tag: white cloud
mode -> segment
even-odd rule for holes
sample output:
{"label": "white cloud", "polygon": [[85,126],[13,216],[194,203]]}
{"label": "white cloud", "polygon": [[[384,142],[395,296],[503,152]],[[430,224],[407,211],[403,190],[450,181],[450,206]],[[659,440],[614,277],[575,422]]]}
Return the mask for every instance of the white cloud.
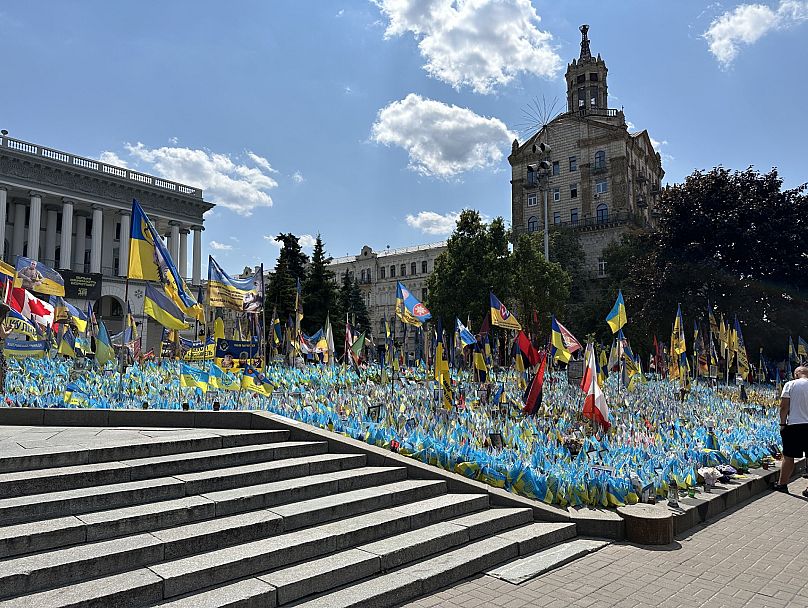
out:
{"label": "white cloud", "polygon": [[563,62],[551,44],[552,35],[538,28],[540,18],[530,0],[373,0],[388,20],[385,37],[399,36],[409,32],[417,39],[420,52],[426,61],[424,68],[430,75],[458,89],[465,86],[481,94],[492,93],[496,87],[506,85],[522,72],[550,78],[560,70]]}
{"label": "white cloud", "polygon": [[428,235],[446,235],[450,234],[454,231],[460,213],[454,212],[449,212],[444,214],[440,214],[432,211],[420,211],[416,215],[408,214],[405,219],[406,223],[410,226]]}
{"label": "white cloud", "polygon": [[515,136],[500,119],[480,116],[469,109],[424,98],[411,92],[405,99],[393,102],[379,111],[376,121],[372,126],[371,139],[379,144],[400,146],[409,154],[409,167],[422,175],[445,178],[451,178],[465,171],[493,166],[503,158],[501,147],[509,144]]}
{"label": "white cloud", "polygon": [[275,235],[264,235],[263,238],[264,239],[270,243],[270,244],[279,249],[282,247],[282,243],[278,241],[275,239]]}
{"label": "white cloud", "polygon": [[313,248],[316,242],[316,237],[308,234],[303,234],[298,236],[298,241],[301,247],[310,249]]}
{"label": "white cloud", "polygon": [[175,136],[173,136],[168,139],[168,143],[172,145],[177,145],[179,142],[178,138]]}
{"label": "white cloud", "polygon": [[163,178],[203,189],[206,200],[246,216],[250,215],[256,207],[271,207],[273,202],[269,192],[279,184],[267,172],[274,172],[266,159],[250,152],[248,156],[257,166],[252,166],[233,160],[229,155],[211,152],[207,150],[176,147],[147,148],[143,143],[125,144],[125,148],[135,162],[147,165],[146,170]]}
{"label": "white cloud", "polygon": [[127,161],[120,158],[115,152],[109,151],[103,151],[99,156],[99,160],[104,163],[111,165],[122,167],[128,167]]}
{"label": "white cloud", "polygon": [[210,245],[211,249],[218,251],[229,251],[233,249],[232,245],[227,244],[218,242],[219,241],[211,240]]}
{"label": "white cloud", "polygon": [[708,42],[709,50],[723,67],[728,67],[739,53],[741,44],[751,45],[771,31],[790,27],[808,19],[808,1],[790,0],[781,0],[776,9],[763,4],[742,4],[714,19],[703,36]]}
{"label": "white cloud", "polygon": [[304,182],[305,181],[304,177],[300,171],[295,171],[292,176],[292,179],[294,183],[299,184]]}

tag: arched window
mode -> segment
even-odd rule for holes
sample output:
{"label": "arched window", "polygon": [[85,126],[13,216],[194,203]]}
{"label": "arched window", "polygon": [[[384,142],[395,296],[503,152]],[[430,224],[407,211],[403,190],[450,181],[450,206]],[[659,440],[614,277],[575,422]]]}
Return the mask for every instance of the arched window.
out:
{"label": "arched window", "polygon": [[534,232],[538,230],[538,222],[536,217],[535,216],[531,216],[528,220],[527,224],[527,228],[528,232]]}
{"label": "arched window", "polygon": [[597,223],[604,223],[608,222],[608,204],[602,203],[596,206],[596,217]]}
{"label": "arched window", "polygon": [[594,157],[594,169],[604,169],[606,166],[606,155],[605,151],[597,151]]}
{"label": "arched window", "polygon": [[395,265],[391,265],[390,268],[390,278],[394,278],[396,276],[395,271],[396,273],[396,269]]}
{"label": "arched window", "polygon": [[401,264],[400,269],[400,273],[402,277],[406,276],[406,264]]}
{"label": "arched window", "polygon": [[422,274],[427,274],[428,270],[428,263],[425,259],[421,264],[421,270]]}
{"label": "arched window", "polygon": [[417,266],[416,262],[412,262],[410,266],[411,266],[410,270],[410,274],[412,275],[416,275],[417,273]]}

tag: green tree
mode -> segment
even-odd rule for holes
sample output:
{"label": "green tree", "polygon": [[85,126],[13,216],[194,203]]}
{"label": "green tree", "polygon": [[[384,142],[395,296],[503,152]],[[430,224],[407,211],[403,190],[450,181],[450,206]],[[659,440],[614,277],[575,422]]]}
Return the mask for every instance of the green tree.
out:
{"label": "green tree", "polygon": [[496,218],[489,224],[485,224],[476,210],[464,210],[460,215],[455,230],[448,240],[446,250],[435,260],[435,268],[427,282],[428,291],[427,304],[435,320],[440,316],[449,327],[456,317],[464,321],[470,316],[474,324],[479,323],[489,304],[489,290],[493,290],[501,300],[508,298],[511,292],[510,255],[508,249],[508,234],[502,218]]}
{"label": "green tree", "polygon": [[335,284],[334,274],[330,271],[328,266],[332,258],[326,255],[323,242],[321,237],[318,233],[306,279],[303,285],[304,315],[303,323],[308,334],[312,334],[324,326],[326,317],[330,311],[332,318],[332,323],[337,320],[337,288]]}
{"label": "green tree", "polygon": [[350,321],[355,332],[365,332],[369,335],[371,331],[371,324],[368,311],[358,283],[347,271],[343,275],[337,298],[337,311],[339,316],[338,320],[332,320],[335,339],[335,347],[340,353],[344,350],[346,318]]}
{"label": "green tree", "polygon": [[563,311],[570,293],[571,278],[568,272],[563,269],[560,263],[547,261],[543,254],[543,244],[531,234],[521,233],[517,238],[511,261],[513,282],[512,299],[516,304],[517,315],[525,329],[532,324],[533,311],[538,311],[540,320],[540,326],[532,329],[540,336],[550,335],[550,318],[553,313],[558,314]]}
{"label": "green tree", "polygon": [[277,307],[277,313],[281,321],[285,323],[287,318],[294,313],[297,281],[306,282],[306,266],[308,262],[308,257],[302,250],[297,237],[291,233],[281,233],[274,239],[281,244],[281,250],[274,271],[270,277],[265,305],[268,318],[271,318],[273,308]]}

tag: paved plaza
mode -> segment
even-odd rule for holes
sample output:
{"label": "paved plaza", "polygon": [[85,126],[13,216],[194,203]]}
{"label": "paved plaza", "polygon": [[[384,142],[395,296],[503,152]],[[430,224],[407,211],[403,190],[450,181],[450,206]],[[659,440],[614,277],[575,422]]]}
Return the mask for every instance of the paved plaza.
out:
{"label": "paved plaza", "polygon": [[554,571],[518,586],[484,575],[472,578],[434,595],[406,604],[406,608],[471,608],[486,606],[513,608],[541,606],[545,608],[626,608],[640,606],[653,606],[661,608],[694,608],[700,606],[712,608],[763,608],[808,607],[808,500],[799,495],[808,483],[800,478],[791,484],[791,495],[770,492],[727,512],[721,517],[692,529],[670,546],[644,547],[628,544],[614,544]]}

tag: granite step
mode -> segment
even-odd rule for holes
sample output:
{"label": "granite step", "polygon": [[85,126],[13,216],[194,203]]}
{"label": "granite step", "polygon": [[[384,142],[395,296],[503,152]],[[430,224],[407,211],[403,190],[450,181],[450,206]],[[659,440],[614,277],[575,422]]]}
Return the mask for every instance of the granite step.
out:
{"label": "granite step", "polygon": [[34,494],[162,477],[267,461],[283,459],[325,452],[327,447],[322,443],[276,441],[272,443],[223,448],[212,450],[92,464],[21,471],[0,474],[0,498]]}
{"label": "granite step", "polygon": [[198,437],[162,439],[93,447],[80,447],[66,446],[62,448],[33,449],[24,454],[0,456],[0,473],[4,473],[48,468],[73,466],[89,464],[179,454],[288,440],[289,432],[282,430],[228,432],[224,430],[218,430],[215,436],[200,432]]}
{"label": "granite step", "polygon": [[323,454],[292,459],[286,459],[176,477],[186,483],[187,496],[177,499],[148,503],[89,513],[79,513],[72,516],[0,527],[0,559],[37,551],[57,548],[79,543],[106,539],[182,525],[216,517],[216,499],[194,495],[208,488],[231,488],[239,483],[277,481],[298,477],[312,479],[321,474],[355,469],[364,465],[365,455]]}

